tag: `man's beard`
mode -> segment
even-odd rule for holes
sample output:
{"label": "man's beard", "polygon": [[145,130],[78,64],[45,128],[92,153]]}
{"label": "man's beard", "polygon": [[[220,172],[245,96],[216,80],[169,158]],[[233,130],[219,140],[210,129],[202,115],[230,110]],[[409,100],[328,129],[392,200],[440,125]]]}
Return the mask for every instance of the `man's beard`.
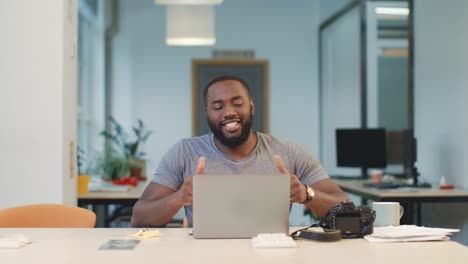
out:
{"label": "man's beard", "polygon": [[253,117],[252,113],[251,113],[249,118],[245,120],[245,123],[242,118],[240,122],[242,128],[240,136],[230,137],[229,138],[224,135],[222,129],[216,124],[208,119],[207,118],[208,124],[216,139],[223,145],[231,148],[239,146],[245,142],[246,142],[250,134],[250,133],[252,126]]}

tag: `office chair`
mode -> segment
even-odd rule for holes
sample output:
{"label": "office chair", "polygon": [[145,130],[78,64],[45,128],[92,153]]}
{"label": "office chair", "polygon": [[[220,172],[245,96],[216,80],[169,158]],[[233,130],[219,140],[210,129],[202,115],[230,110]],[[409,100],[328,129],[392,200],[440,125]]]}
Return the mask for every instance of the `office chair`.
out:
{"label": "office chair", "polygon": [[34,205],[19,206],[0,210],[0,227],[21,228],[91,228],[95,227],[96,221],[96,217],[95,213],[86,209],[74,206],[59,204],[32,204]]}

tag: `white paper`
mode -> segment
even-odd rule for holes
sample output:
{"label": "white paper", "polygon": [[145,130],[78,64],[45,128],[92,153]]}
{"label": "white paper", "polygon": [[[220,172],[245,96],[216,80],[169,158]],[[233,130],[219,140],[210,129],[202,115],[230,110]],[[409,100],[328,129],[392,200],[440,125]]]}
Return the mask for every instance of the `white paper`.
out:
{"label": "white paper", "polygon": [[25,236],[21,234],[17,234],[13,235],[0,235],[0,249],[11,249],[20,248],[27,244],[31,243],[31,241]]}
{"label": "white paper", "polygon": [[434,228],[422,227],[411,225],[403,225],[400,226],[375,227],[373,234],[364,237],[370,242],[400,242],[423,241],[441,241],[450,240],[449,236],[453,233],[461,231],[458,229]]}
{"label": "white paper", "polygon": [[382,243],[401,242],[413,242],[434,241],[444,241],[449,240],[451,239],[447,236],[425,236],[413,237],[393,238],[383,238],[366,236],[365,239],[370,242]]}

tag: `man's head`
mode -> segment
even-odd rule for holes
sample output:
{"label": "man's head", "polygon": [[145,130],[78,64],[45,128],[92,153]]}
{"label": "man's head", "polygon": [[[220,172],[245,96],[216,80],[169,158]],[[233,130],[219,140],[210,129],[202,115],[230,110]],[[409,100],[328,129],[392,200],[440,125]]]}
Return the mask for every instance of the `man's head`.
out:
{"label": "man's head", "polygon": [[216,78],[209,82],[204,91],[205,108],[208,124],[216,139],[222,144],[228,147],[236,147],[244,143],[248,138],[250,134],[252,125],[254,109],[254,105],[249,88],[245,81],[237,77],[224,75]]}

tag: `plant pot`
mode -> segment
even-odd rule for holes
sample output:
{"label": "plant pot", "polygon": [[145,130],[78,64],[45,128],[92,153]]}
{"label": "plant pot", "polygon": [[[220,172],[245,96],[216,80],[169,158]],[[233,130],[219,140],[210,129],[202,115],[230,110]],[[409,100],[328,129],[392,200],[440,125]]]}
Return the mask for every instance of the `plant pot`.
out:
{"label": "plant pot", "polygon": [[134,168],[130,169],[130,175],[131,177],[135,177],[140,178],[142,173],[142,168],[140,167],[136,167],[138,168]]}
{"label": "plant pot", "polygon": [[146,180],[146,160],[134,160],[133,162],[134,164],[138,164],[137,166],[130,169],[130,176],[132,176],[136,177],[140,180],[142,181]]}

